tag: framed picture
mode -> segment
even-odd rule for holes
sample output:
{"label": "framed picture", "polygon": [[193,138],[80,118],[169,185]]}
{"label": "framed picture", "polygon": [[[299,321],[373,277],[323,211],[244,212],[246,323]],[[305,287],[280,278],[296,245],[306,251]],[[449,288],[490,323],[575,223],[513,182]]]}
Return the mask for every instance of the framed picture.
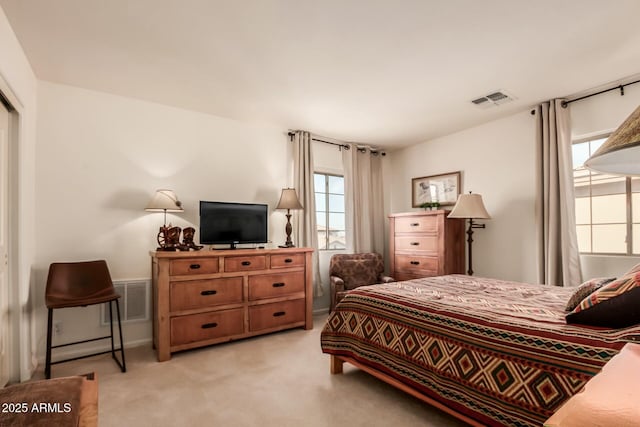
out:
{"label": "framed picture", "polygon": [[437,202],[441,206],[446,206],[455,204],[460,193],[460,183],[461,171],[451,173],[415,178],[412,179],[412,207],[416,208],[425,203],[433,203]]}

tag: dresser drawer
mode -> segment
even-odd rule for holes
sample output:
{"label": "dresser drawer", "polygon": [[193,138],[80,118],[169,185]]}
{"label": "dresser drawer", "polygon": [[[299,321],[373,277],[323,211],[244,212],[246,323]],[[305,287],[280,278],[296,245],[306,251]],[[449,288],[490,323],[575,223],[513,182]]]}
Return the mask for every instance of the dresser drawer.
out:
{"label": "dresser drawer", "polygon": [[220,278],[205,280],[193,280],[177,282],[171,282],[170,287],[170,307],[171,311],[202,308],[217,305],[235,303],[241,303],[243,300],[243,281],[242,277],[232,277],[228,278]]}
{"label": "dresser drawer", "polygon": [[305,321],[305,298],[301,299],[253,306],[249,307],[249,327],[250,331],[258,331]]}
{"label": "dresser drawer", "polygon": [[434,215],[432,216],[410,217],[395,217],[395,233],[418,232],[436,232],[438,227],[438,216]]}
{"label": "dresser drawer", "polygon": [[275,269],[276,268],[301,267],[305,265],[305,258],[304,254],[291,254],[287,255],[283,254],[279,254],[275,255],[271,255],[271,268]]}
{"label": "dresser drawer", "polygon": [[250,276],[248,280],[249,282],[249,300],[256,300],[281,296],[304,291],[305,286],[304,279],[304,272],[293,272],[291,273],[283,273],[262,275]]}
{"label": "dresser drawer", "polygon": [[424,275],[435,275],[438,271],[438,258],[425,256],[413,255],[395,255],[395,269],[399,271],[414,272],[420,271],[427,273]]}
{"label": "dresser drawer", "polygon": [[212,339],[241,334],[244,332],[244,318],[242,309],[236,309],[184,316],[179,316],[171,319],[171,345],[174,346]]}
{"label": "dresser drawer", "polygon": [[396,251],[420,251],[436,253],[438,250],[438,236],[413,235],[415,236],[395,236],[395,245]]}
{"label": "dresser drawer", "polygon": [[266,268],[266,255],[257,255],[255,256],[236,256],[226,257],[224,261],[224,272],[237,272],[246,271],[261,270]]}
{"label": "dresser drawer", "polygon": [[217,257],[215,258],[196,258],[172,260],[170,263],[170,275],[173,276],[217,273],[219,270],[219,262]]}

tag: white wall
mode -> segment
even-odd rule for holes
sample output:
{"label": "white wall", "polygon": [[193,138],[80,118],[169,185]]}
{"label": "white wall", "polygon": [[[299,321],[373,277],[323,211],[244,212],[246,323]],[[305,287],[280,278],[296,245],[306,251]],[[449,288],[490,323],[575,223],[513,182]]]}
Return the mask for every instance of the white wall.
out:
{"label": "white wall", "polygon": [[27,59],[9,24],[4,12],[0,7],[0,91],[4,92],[19,113],[18,138],[10,147],[12,183],[10,193],[12,204],[10,208],[13,246],[10,250],[10,287],[12,310],[11,314],[14,329],[12,336],[13,354],[11,376],[13,380],[28,380],[35,366],[35,360],[32,356],[32,335],[34,331],[34,325],[31,321],[32,313],[32,300],[39,297],[32,292],[34,280],[32,274],[35,250],[34,217],[35,193],[35,153],[37,85],[35,76]]}
{"label": "white wall", "polygon": [[462,171],[462,191],[480,193],[492,219],[483,221],[487,228],[474,230],[473,239],[473,268],[475,275],[503,279],[528,282],[536,282],[535,238],[535,117],[526,111],[505,118],[393,152],[389,156],[391,160],[390,168],[391,184],[387,187],[390,203],[389,211],[393,213],[417,210],[411,208],[411,178],[458,171]]}
{"label": "white wall", "polygon": [[[624,88],[625,95],[621,96],[618,90],[609,92],[572,103],[570,105],[572,125],[572,139],[578,139],[613,131],[640,105],[640,83],[628,86]],[[634,256],[615,256],[581,255],[582,274],[584,279],[596,277],[618,277],[634,265],[640,261],[640,257]]]}
{"label": "white wall", "polygon": [[[51,262],[106,259],[114,280],[123,279],[150,278],[150,250],[155,250],[157,231],[163,220],[162,213],[147,213],[143,209],[157,188],[172,188],[183,203],[185,213],[169,215],[168,221],[181,227],[190,225],[198,228],[198,200],[253,202],[267,203],[270,207],[269,234],[275,246],[284,242],[285,215],[274,208],[289,178],[289,145],[286,130],[249,124],[147,102],[46,82],[39,82],[36,193],[36,230],[38,238],[36,262],[37,294],[43,295],[48,267]],[[54,316],[63,322],[63,341],[100,334],[98,308],[57,310]],[[124,333],[129,344],[148,341],[151,337],[151,322],[127,324]],[[40,299],[39,349],[42,356],[44,350],[45,310]]]}

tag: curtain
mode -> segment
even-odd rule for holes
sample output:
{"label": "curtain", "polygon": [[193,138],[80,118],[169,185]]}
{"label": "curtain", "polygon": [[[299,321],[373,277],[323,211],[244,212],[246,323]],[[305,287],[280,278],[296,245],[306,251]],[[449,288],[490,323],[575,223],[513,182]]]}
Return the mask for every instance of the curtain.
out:
{"label": "curtain", "polygon": [[575,207],[571,145],[570,119],[569,111],[561,106],[561,100],[552,100],[541,104],[536,109],[536,127],[537,153],[536,160],[537,174],[536,207],[537,246],[538,252],[537,261],[538,283],[560,286],[573,286],[581,283],[581,272],[575,220]]}
{"label": "curtain", "polygon": [[354,253],[373,252],[384,254],[385,247],[384,240],[384,215],[382,169],[381,155],[364,147],[351,146],[350,150],[342,150],[345,181],[345,199],[347,239],[348,250]]}
{"label": "curtain", "polygon": [[324,292],[320,277],[316,221],[314,185],[314,168],[311,135],[308,131],[295,131],[293,138],[294,188],[295,188],[300,202],[304,210],[293,211],[295,240],[296,246],[314,248],[312,260],[314,291],[314,297],[324,296]]}

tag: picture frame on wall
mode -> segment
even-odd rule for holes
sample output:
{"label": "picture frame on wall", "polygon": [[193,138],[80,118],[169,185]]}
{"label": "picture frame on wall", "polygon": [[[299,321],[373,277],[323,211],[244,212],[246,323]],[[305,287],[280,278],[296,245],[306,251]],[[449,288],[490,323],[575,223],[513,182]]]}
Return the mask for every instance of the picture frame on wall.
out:
{"label": "picture frame on wall", "polygon": [[415,178],[412,179],[412,207],[416,208],[421,207],[426,203],[437,203],[441,206],[445,206],[454,205],[456,202],[461,190],[460,179],[461,181],[461,171]]}

